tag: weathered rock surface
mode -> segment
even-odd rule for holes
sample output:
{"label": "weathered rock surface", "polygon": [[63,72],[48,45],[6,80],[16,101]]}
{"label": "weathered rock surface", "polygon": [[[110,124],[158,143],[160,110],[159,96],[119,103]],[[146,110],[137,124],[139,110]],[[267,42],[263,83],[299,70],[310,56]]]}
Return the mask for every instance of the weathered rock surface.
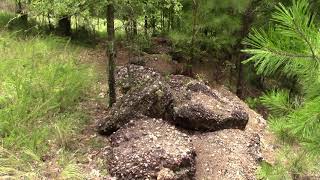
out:
{"label": "weathered rock surface", "polygon": [[99,125],[98,129],[100,133],[106,135],[110,135],[116,131],[127,123],[132,119],[143,115],[148,116],[154,118],[159,118],[163,117],[171,103],[172,97],[170,93],[169,88],[163,81],[163,78],[160,74],[142,66],[130,65],[132,66],[122,66],[118,68],[116,73],[117,85],[117,92],[118,96],[116,104],[109,110],[109,112],[105,118]]}
{"label": "weathered rock surface", "polygon": [[160,119],[153,119],[144,117],[133,120],[115,133],[111,135],[110,139],[114,147],[112,153],[109,163],[109,170],[111,174],[119,179],[150,179],[173,180],[180,179],[184,180],[193,179],[195,171],[195,154],[191,144],[191,139],[185,134],[177,130],[175,127]]}
{"label": "weathered rock surface", "polygon": [[217,90],[213,90],[202,82],[183,76],[171,76],[169,83],[173,95],[174,101],[172,105],[172,109],[170,120],[175,124],[187,129],[194,130],[212,131],[216,130],[233,128],[234,129],[244,129],[248,121],[248,115],[246,111],[234,101],[227,99],[221,95]]}
{"label": "weathered rock surface", "polygon": [[167,108],[171,102],[171,95],[168,90],[166,86],[160,82],[156,82],[149,86],[145,87],[138,87],[135,89],[130,90],[130,93],[125,94],[122,98],[118,100],[116,104],[112,107],[104,121],[104,123],[100,125],[99,130],[101,134],[109,135],[118,130],[132,119],[139,116],[144,115],[151,117],[163,117],[167,110]]}
{"label": "weathered rock surface", "polygon": [[266,122],[263,118],[252,110],[236,96],[224,89],[212,89],[203,82],[183,76],[176,75],[164,76],[152,69],[130,64],[129,68],[125,67],[118,68],[116,77],[117,83],[118,101],[110,110],[99,126],[100,133],[109,135],[113,147],[110,154],[109,167],[110,174],[118,179],[155,179],[159,180],[196,179],[200,180],[255,179],[255,172],[262,157],[266,157],[264,153],[266,150],[264,136]]}
{"label": "weathered rock surface", "polygon": [[197,156],[196,161],[196,179],[203,180],[224,180],[237,179],[250,180],[255,179],[255,175],[258,165],[259,161],[261,160],[260,151],[260,140],[258,135],[252,136],[244,131],[238,130],[231,130],[229,129],[220,131],[201,134],[193,136],[193,141]]}
{"label": "weathered rock surface", "polygon": [[[124,94],[112,109],[102,125],[100,127],[100,131],[104,134],[110,134],[118,129],[136,115],[145,115],[154,118],[163,118],[181,127],[191,130],[196,130],[209,131],[232,128],[244,129],[248,121],[248,115],[241,106],[223,97],[218,91],[212,90],[202,82],[182,76],[170,76],[166,78],[148,68],[144,68],[140,66],[131,65],[129,68],[123,67],[118,70],[117,77],[119,84],[119,91]],[[128,89],[131,83],[131,90]]]}

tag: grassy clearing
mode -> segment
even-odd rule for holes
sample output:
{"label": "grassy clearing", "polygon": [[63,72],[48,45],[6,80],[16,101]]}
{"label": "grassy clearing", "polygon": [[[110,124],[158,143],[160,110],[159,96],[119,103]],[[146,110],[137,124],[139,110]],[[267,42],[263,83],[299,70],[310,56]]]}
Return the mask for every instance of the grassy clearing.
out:
{"label": "grassy clearing", "polygon": [[[88,122],[88,116],[83,109],[79,108],[79,103],[85,101],[94,84],[96,76],[92,67],[77,62],[78,55],[81,49],[77,48],[70,44],[68,40],[51,36],[47,37],[26,37],[22,38],[15,35],[15,33],[0,30],[0,147],[0,177],[16,179],[40,179],[44,177],[62,179],[86,179],[86,177],[76,162],[77,150],[75,147],[75,138]],[[10,15],[6,15],[0,18],[0,24],[4,25],[6,20],[10,19]],[[47,160],[51,163],[49,168]]]}

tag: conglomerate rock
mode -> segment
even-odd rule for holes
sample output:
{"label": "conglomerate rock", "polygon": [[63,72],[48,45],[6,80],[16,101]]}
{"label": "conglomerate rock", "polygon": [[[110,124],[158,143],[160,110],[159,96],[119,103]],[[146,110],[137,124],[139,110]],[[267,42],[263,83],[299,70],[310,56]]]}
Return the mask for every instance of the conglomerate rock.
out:
{"label": "conglomerate rock", "polygon": [[171,76],[169,83],[170,89],[174,100],[170,110],[172,110],[170,114],[169,120],[175,124],[180,126],[186,129],[195,130],[210,131],[233,128],[234,129],[244,129],[248,121],[248,115],[246,111],[234,101],[225,98],[217,91],[213,90],[202,82],[183,76]]}
{"label": "conglomerate rock", "polygon": [[191,138],[186,134],[179,131],[173,126],[166,122],[160,119],[155,119],[143,117],[131,121],[122,128],[113,134],[110,137],[113,148],[111,157],[109,161],[109,170],[111,174],[119,179],[125,180],[130,179],[170,179],[174,180],[177,179],[185,180],[189,179],[193,179],[195,171],[195,154],[191,144]]}
{"label": "conglomerate rock", "polygon": [[99,130],[101,134],[109,135],[118,130],[132,119],[139,116],[144,115],[151,117],[163,117],[165,113],[166,113],[172,98],[170,92],[166,86],[160,82],[154,82],[152,85],[144,87],[137,87],[134,89],[130,90],[130,93],[125,94],[122,98],[117,101],[115,105],[111,108],[104,121],[99,127]]}
{"label": "conglomerate rock", "polygon": [[193,142],[196,152],[197,156],[196,161],[196,169],[197,169],[195,178],[201,180],[228,180],[232,179],[247,180],[254,180],[257,168],[261,160],[260,145],[260,139],[258,135],[252,136],[244,131],[233,129],[228,129],[220,131],[194,135],[193,138]]}
{"label": "conglomerate rock", "polygon": [[221,96],[218,91],[213,90],[201,82],[184,76],[173,76],[163,77],[158,73],[148,68],[134,65],[128,67],[123,67],[118,69],[117,78],[120,91],[125,93],[110,110],[108,115],[100,126],[100,132],[104,134],[110,134],[118,129],[132,118],[138,115],[145,115],[154,118],[162,118],[171,122],[174,124],[186,129],[193,130],[211,131],[231,128],[244,129],[248,121],[248,115],[241,106]]}

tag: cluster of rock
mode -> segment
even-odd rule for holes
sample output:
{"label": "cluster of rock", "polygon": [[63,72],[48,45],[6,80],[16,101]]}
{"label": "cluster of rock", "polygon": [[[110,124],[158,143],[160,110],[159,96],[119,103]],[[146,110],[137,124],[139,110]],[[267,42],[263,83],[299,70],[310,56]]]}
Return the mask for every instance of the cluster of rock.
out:
{"label": "cluster of rock", "polygon": [[255,179],[255,171],[261,158],[260,151],[260,139],[266,122],[258,115],[251,110],[235,96],[225,90],[212,89],[204,83],[194,79],[179,75],[164,76],[151,69],[135,65],[118,67],[116,76],[118,84],[117,91],[120,95],[117,102],[110,110],[107,116],[99,125],[99,133],[110,136],[112,148],[109,154],[109,173],[118,179],[148,179],[171,180],[181,179],[185,180],[192,179]]}

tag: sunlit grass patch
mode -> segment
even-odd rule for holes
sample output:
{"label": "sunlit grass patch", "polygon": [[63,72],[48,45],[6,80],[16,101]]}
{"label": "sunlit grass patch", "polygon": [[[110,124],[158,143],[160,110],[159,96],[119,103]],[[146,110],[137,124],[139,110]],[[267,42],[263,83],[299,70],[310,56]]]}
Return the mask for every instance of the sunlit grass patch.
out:
{"label": "sunlit grass patch", "polygon": [[[14,33],[0,32],[0,132],[0,177],[10,177],[18,179],[24,178],[33,179],[42,177],[46,171],[44,165],[44,157],[48,155],[53,148],[64,150],[70,149],[73,138],[81,129],[87,120],[85,114],[78,109],[79,102],[83,101],[88,96],[87,94],[90,90],[95,79],[95,74],[91,67],[78,62],[78,55],[81,50],[74,47],[65,39],[54,37],[31,37],[24,39],[20,39],[14,36]],[[77,178],[81,179],[80,171],[76,164],[72,162],[60,168],[64,171],[58,176],[69,178]]]}

